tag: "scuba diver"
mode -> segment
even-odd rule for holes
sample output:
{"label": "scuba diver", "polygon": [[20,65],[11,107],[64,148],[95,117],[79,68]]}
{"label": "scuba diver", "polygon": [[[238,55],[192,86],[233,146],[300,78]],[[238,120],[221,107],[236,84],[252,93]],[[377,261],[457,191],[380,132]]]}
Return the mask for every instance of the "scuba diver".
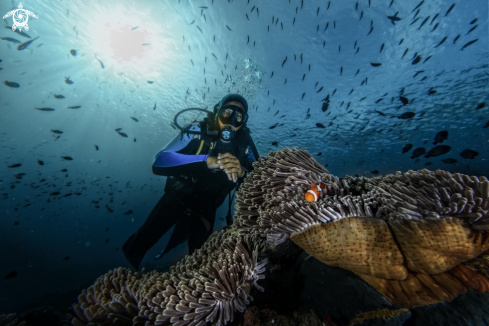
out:
{"label": "scuba diver", "polygon": [[[126,258],[137,271],[147,251],[168,231],[176,225],[168,244],[154,259],[158,259],[180,244],[187,240],[190,254],[201,247],[213,232],[216,211],[233,189],[238,189],[245,176],[253,170],[252,162],[258,159],[258,153],[246,125],[248,118],[248,105],[246,100],[238,94],[227,94],[215,105],[212,113],[202,109],[188,109],[180,111],[175,117],[174,123],[181,131],[166,147],[157,154],[152,168],[154,174],[167,177],[164,193],[142,226],[123,244],[123,251]],[[197,110],[207,112],[208,116],[201,121],[186,125],[183,129],[178,125],[177,118],[180,113],[189,110]],[[232,222],[230,211],[232,199],[229,196],[229,209],[226,221],[229,226]]]}

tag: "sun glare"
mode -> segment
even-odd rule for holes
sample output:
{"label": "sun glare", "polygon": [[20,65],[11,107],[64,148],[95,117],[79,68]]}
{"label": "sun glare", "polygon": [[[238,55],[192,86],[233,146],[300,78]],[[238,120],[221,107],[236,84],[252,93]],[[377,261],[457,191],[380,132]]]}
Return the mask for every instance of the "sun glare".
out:
{"label": "sun glare", "polygon": [[150,71],[153,64],[156,60],[161,58],[158,54],[162,42],[156,36],[154,32],[156,26],[140,13],[133,12],[129,14],[121,11],[117,11],[107,15],[99,17],[99,24],[91,31],[93,51],[100,60],[109,63],[116,64],[125,68],[131,67],[136,69],[140,72]]}

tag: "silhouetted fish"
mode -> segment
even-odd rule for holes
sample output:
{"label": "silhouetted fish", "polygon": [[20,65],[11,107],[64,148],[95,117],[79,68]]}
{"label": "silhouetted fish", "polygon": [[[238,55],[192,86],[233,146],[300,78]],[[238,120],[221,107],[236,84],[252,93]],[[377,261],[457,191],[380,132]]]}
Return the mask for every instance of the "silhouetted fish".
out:
{"label": "silhouetted fish", "polygon": [[70,50],[71,55],[73,56],[77,56],[77,51],[75,49],[71,49],[73,50]]}
{"label": "silhouetted fish", "polygon": [[374,67],[378,67],[382,65],[381,63],[372,63],[370,64]]}
{"label": "silhouetted fish", "polygon": [[418,56],[413,60],[412,65],[418,64],[421,60],[423,58],[420,56]]}
{"label": "silhouetted fish", "polygon": [[39,36],[33,39],[23,43],[19,45],[17,49],[20,51],[20,50],[24,50],[26,48],[33,42],[38,38],[39,38]]}
{"label": "silhouetted fish", "polygon": [[455,5],[455,2],[454,5],[453,3],[447,11],[445,15],[445,17],[451,12]]}
{"label": "silhouetted fish", "polygon": [[65,77],[65,83],[69,84],[73,84],[74,83],[71,79],[70,81],[70,77]]}
{"label": "silhouetted fish", "polygon": [[440,46],[441,45],[446,41],[447,37],[448,36],[444,37],[440,43],[436,46],[435,47],[435,48]]}
{"label": "silhouetted fish", "polygon": [[400,99],[403,104],[403,105],[407,105],[409,103],[409,99],[405,98],[407,97],[400,96]]}
{"label": "silhouetted fish", "polygon": [[464,149],[460,154],[463,158],[468,159],[473,159],[480,154],[476,151],[469,149]]}
{"label": "silhouetted fish", "polygon": [[325,126],[324,125],[320,123],[316,123],[316,126],[319,128],[325,128]]}
{"label": "silhouetted fish", "polygon": [[61,99],[66,98],[62,95],[58,95],[54,94],[53,96],[57,99]]}
{"label": "silhouetted fish", "polygon": [[435,140],[433,144],[435,145],[439,143],[442,143],[443,141],[448,139],[449,133],[448,131],[441,131],[437,133],[434,140]]}
{"label": "silhouetted fish", "polygon": [[461,49],[462,51],[467,47],[473,44],[479,40],[477,39],[470,41],[464,45]]}
{"label": "silhouetted fish", "polygon": [[131,119],[137,122],[139,122],[137,121],[139,120],[134,117],[130,117]]}
{"label": "silhouetted fish", "polygon": [[99,149],[100,148],[96,145],[94,145],[96,150],[98,151]]}
{"label": "silhouetted fish", "polygon": [[72,160],[74,159],[68,156],[60,156],[65,160]]}
{"label": "silhouetted fish", "polygon": [[56,109],[50,108],[34,108],[41,111],[53,111]]}
{"label": "silhouetted fish", "polygon": [[118,131],[118,134],[123,137],[127,138],[128,136],[126,133]]}
{"label": "silhouetted fish", "polygon": [[62,134],[63,132],[59,130],[53,130],[51,129],[50,131],[57,134]]}
{"label": "silhouetted fish", "polygon": [[446,154],[447,153],[451,150],[451,146],[445,145],[438,145],[431,149],[425,156],[425,158],[434,157]]}
{"label": "silhouetted fish", "polygon": [[82,107],[80,106],[69,106],[66,108],[71,109],[78,109]]}
{"label": "silhouetted fish", "polygon": [[449,158],[441,160],[443,162],[448,164],[452,164],[457,163],[457,160],[453,158]]}
{"label": "silhouetted fish", "polygon": [[124,213],[122,214],[124,215],[128,215],[133,214],[133,211],[131,210],[129,210]]}
{"label": "silhouetted fish", "polygon": [[402,150],[402,153],[406,153],[410,150],[412,149],[413,145],[414,144],[408,144],[404,146]]}
{"label": "silhouetted fish", "polygon": [[21,164],[19,163],[11,165],[7,168],[16,168],[21,166]]}
{"label": "silhouetted fish", "polygon": [[22,42],[18,40],[13,38],[7,37],[1,37],[2,40],[7,40],[5,41],[11,42],[17,44],[21,43]]}
{"label": "silhouetted fish", "polygon": [[4,80],[4,84],[7,86],[14,88],[18,88],[21,86],[18,83],[14,82],[10,82],[6,80],[5,82]]}
{"label": "silhouetted fish", "polygon": [[42,166],[43,164],[44,166],[44,162],[41,160],[37,160],[37,163]]}
{"label": "silhouetted fish", "polygon": [[426,149],[422,147],[415,149],[412,154],[411,158],[415,158],[420,156],[424,154],[426,151]]}
{"label": "silhouetted fish", "polygon": [[476,108],[478,110],[479,110],[485,107],[486,105],[486,103],[484,102],[480,103]]}
{"label": "silhouetted fish", "polygon": [[5,280],[13,278],[18,275],[18,272],[14,271],[9,272],[6,276],[5,274],[4,278]]}

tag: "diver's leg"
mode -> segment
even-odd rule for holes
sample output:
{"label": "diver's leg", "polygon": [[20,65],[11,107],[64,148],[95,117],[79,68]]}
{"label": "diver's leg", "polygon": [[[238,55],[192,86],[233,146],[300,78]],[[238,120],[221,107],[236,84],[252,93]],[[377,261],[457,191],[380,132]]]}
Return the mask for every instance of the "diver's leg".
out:
{"label": "diver's leg", "polygon": [[212,210],[199,213],[195,214],[189,222],[189,233],[188,240],[189,254],[191,254],[197,249],[201,248],[213,231],[216,211],[217,209]]}
{"label": "diver's leg", "polygon": [[122,249],[126,258],[133,267],[138,270],[140,264],[143,259],[146,252],[177,222],[178,214],[173,213],[175,209],[168,199],[168,195],[164,194],[153,209],[143,225],[125,242]]}

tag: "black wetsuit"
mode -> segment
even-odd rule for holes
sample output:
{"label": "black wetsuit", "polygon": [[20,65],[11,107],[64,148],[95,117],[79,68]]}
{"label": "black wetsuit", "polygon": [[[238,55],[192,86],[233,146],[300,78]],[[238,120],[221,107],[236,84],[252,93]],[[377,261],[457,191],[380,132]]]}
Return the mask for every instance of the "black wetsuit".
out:
{"label": "black wetsuit", "polygon": [[[243,128],[237,132],[235,141],[225,144],[216,137],[202,134],[181,133],[162,150],[157,154],[153,167],[153,173],[168,177],[166,183],[163,196],[158,202],[143,225],[126,242],[123,247],[123,252],[130,263],[137,270],[147,251],[169,230],[176,225],[170,240],[166,248],[159,256],[165,254],[187,239],[190,253],[201,247],[213,231],[216,210],[223,202],[228,194],[238,185],[229,179],[223,171],[214,171],[207,168],[206,160],[208,156],[216,156],[220,153],[228,152],[237,157],[245,171],[245,175],[253,170],[252,163],[255,158],[250,142],[249,131]],[[206,123],[198,122],[191,125],[188,131],[199,132],[201,128],[207,128]],[[238,184],[244,180],[238,177]]]}

